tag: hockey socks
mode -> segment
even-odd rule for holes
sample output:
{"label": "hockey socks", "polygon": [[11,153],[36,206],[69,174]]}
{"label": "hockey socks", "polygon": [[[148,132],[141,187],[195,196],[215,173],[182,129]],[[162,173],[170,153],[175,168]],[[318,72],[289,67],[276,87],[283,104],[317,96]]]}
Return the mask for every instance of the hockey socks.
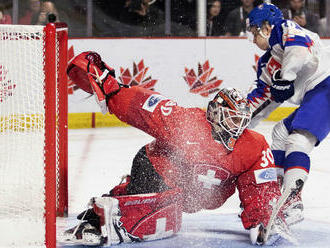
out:
{"label": "hockey socks", "polygon": [[292,152],[286,157],[283,164],[284,170],[286,173],[289,169],[290,170],[295,168],[304,170],[307,174],[309,173],[310,165],[310,158],[306,153],[300,152]]}

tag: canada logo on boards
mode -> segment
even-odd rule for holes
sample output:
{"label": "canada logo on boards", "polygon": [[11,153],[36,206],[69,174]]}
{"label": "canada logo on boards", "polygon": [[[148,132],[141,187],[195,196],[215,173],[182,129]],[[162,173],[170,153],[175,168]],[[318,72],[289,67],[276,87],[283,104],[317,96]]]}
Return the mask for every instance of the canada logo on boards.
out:
{"label": "canada logo on boards", "polygon": [[152,78],[151,76],[146,76],[149,69],[149,67],[144,66],[144,63],[143,58],[137,65],[134,61],[133,64],[133,69],[132,74],[128,68],[124,69],[125,68],[120,67],[120,74],[119,79],[121,82],[123,84],[131,86],[139,86],[147,89],[154,90],[154,87],[157,82],[157,80]]}
{"label": "canada logo on boards", "polygon": [[209,61],[207,60],[202,66],[199,62],[198,65],[198,72],[196,73],[193,69],[189,69],[185,66],[185,76],[183,77],[190,89],[189,92],[191,93],[198,94],[204,97],[206,97],[210,94],[215,92],[219,90],[218,86],[219,87],[223,81],[224,80],[218,80],[216,76],[212,77],[211,78],[212,71],[213,73],[214,68],[210,67]]}
{"label": "canada logo on boards", "polygon": [[0,103],[4,102],[7,98],[13,95],[13,92],[16,87],[16,83],[15,85],[8,77],[8,70],[4,65],[0,65]]}

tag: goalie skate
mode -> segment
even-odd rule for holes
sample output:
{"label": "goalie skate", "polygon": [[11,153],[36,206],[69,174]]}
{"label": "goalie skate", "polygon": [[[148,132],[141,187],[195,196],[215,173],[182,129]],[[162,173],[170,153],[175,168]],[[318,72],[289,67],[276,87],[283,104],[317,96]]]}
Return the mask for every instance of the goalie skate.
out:
{"label": "goalie skate", "polygon": [[60,243],[64,245],[78,245],[97,246],[101,245],[105,242],[102,236],[100,231],[89,223],[88,222],[84,222],[79,225],[65,231],[62,236],[59,243]]}

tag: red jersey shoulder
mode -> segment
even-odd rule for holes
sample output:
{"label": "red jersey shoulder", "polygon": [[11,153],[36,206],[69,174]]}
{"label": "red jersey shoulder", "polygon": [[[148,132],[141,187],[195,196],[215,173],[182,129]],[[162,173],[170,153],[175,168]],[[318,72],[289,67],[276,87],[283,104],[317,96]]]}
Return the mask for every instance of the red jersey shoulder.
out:
{"label": "red jersey shoulder", "polygon": [[246,129],[239,138],[234,149],[244,153],[248,153],[255,152],[258,150],[263,150],[264,147],[267,143],[264,136],[261,134],[252,130],[248,129]]}
{"label": "red jersey shoulder", "polygon": [[233,156],[236,163],[240,163],[242,167],[243,168],[247,169],[247,167],[252,165],[257,161],[259,160],[262,155],[262,151],[264,150],[266,145],[268,148],[268,145],[263,135],[252,130],[248,129],[246,129],[236,142],[233,152]]}
{"label": "red jersey shoulder", "polygon": [[[200,124],[204,122],[207,122],[206,117],[205,111],[199,108],[188,108],[177,106],[175,106],[175,108],[173,112],[173,117],[177,120],[178,124],[182,123],[183,124],[184,123],[186,128],[188,128],[192,126]],[[189,123],[189,126],[187,126],[187,123]]]}

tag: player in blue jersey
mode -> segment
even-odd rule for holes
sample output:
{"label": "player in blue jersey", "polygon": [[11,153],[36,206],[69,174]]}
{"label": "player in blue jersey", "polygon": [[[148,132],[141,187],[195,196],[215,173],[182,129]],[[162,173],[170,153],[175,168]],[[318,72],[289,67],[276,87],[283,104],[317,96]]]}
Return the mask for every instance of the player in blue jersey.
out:
{"label": "player in blue jersey", "polygon": [[247,95],[254,112],[252,127],[260,120],[267,117],[273,110],[286,101],[298,105],[297,109],[289,116],[275,125],[272,134],[272,150],[275,158],[275,162],[283,176],[283,192],[291,192],[291,196],[285,204],[286,210],[287,224],[293,224],[303,219],[302,211],[301,190],[308,176],[310,168],[310,153],[328,134],[330,130],[330,56],[327,50],[323,47],[318,35],[303,28],[293,21],[284,19],[281,11],[275,6],[271,4],[262,4],[253,9],[250,13],[247,20],[247,28],[255,44],[265,52],[258,61],[256,88]]}

